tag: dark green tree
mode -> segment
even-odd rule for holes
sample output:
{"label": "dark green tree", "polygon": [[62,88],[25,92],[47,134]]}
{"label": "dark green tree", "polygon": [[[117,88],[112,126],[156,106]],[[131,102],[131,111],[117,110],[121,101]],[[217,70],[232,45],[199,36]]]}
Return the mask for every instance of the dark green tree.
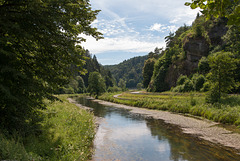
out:
{"label": "dark green tree", "polygon": [[120,79],[118,83],[118,85],[122,90],[123,91],[127,90],[126,89],[126,82],[122,79]]}
{"label": "dark green tree", "polygon": [[143,85],[142,83],[138,83],[137,85],[137,89],[140,90],[142,89]]}
{"label": "dark green tree", "polygon": [[143,87],[146,88],[147,88],[151,80],[151,78],[153,74],[154,69],[154,65],[156,61],[155,59],[151,58],[152,59],[147,59],[144,64],[143,71]]}
{"label": "dark green tree", "polygon": [[85,40],[78,35],[83,34],[90,35],[98,39],[101,35],[95,28],[91,27],[91,23],[96,19],[96,16],[99,11],[92,11],[88,0],[69,0],[65,1],[61,0],[0,0],[0,77],[0,93],[1,97],[0,104],[0,126],[9,130],[14,130],[31,131],[24,128],[31,127],[38,122],[39,110],[44,107],[44,98],[53,99],[52,94],[56,89],[68,83],[71,76],[76,72],[81,72],[84,61],[83,56],[84,51],[81,46],[75,44]]}
{"label": "dark green tree", "polygon": [[234,71],[236,68],[236,59],[233,58],[233,54],[229,52],[218,52],[209,57],[209,64],[211,68],[210,72],[208,73],[207,78],[209,82],[210,86],[210,92],[207,98],[207,101],[213,103],[215,102],[219,102],[222,96],[230,91],[236,84],[236,83],[234,79]]}
{"label": "dark green tree", "polygon": [[198,70],[201,74],[205,74],[209,72],[210,71],[209,62],[208,64],[208,59],[206,57],[202,57],[199,62],[198,65]]}
{"label": "dark green tree", "polygon": [[100,73],[96,72],[92,72],[92,74],[91,72],[89,78],[88,93],[89,91],[90,95],[93,95],[97,97],[101,94],[105,92],[106,90],[105,82]]}
{"label": "dark green tree", "polygon": [[81,76],[77,76],[76,79],[76,80],[78,83],[77,89],[77,93],[85,93],[86,91],[86,86],[85,86],[83,78]]}

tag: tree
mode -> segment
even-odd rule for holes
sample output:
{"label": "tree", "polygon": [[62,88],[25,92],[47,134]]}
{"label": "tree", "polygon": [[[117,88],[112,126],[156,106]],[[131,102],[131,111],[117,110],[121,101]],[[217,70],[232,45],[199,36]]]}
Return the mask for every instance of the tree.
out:
{"label": "tree", "polygon": [[147,88],[151,80],[151,78],[153,74],[154,69],[154,65],[156,61],[155,59],[151,58],[152,59],[147,59],[144,64],[143,71],[143,87],[146,88]]}
{"label": "tree", "polygon": [[137,85],[137,89],[140,90],[142,89],[143,85],[142,83],[138,83]]}
{"label": "tree", "polygon": [[204,74],[208,73],[210,69],[209,65],[208,60],[206,57],[202,57],[199,62],[198,65],[198,69],[200,73]]}
{"label": "tree", "polygon": [[169,32],[171,33],[168,34],[170,35],[165,37],[166,47],[169,48],[173,46],[174,44],[174,33]]}
{"label": "tree", "polygon": [[66,1],[58,0],[0,0],[0,80],[0,93],[1,97],[0,104],[0,126],[9,130],[16,130],[29,131],[24,129],[38,123],[39,109],[44,108],[44,98],[53,99],[52,93],[58,88],[69,83],[69,79],[74,73],[83,71],[84,60],[83,55],[84,51],[82,47],[77,44],[85,40],[78,35],[82,34],[91,35],[97,39],[101,38],[101,34],[94,28],[90,26],[99,11],[92,11],[88,0],[68,0]]}
{"label": "tree", "polygon": [[239,25],[240,23],[240,7],[239,0],[214,0],[216,1],[210,0],[192,0],[192,3],[186,2],[185,4],[186,6],[190,6],[192,9],[196,9],[198,7],[203,10],[201,12],[209,18],[212,16],[217,17],[226,17],[229,19],[228,24],[233,25]]}
{"label": "tree", "polygon": [[96,72],[92,72],[91,74],[90,72],[89,78],[89,82],[88,91],[90,94],[91,95],[95,95],[97,97],[101,94],[105,92],[106,88],[104,80],[101,75],[100,73]]}
{"label": "tree", "polygon": [[86,89],[83,78],[81,76],[77,76],[76,79],[78,83],[78,86],[77,93],[85,93],[86,91]]}
{"label": "tree", "polygon": [[212,103],[217,102],[219,102],[222,96],[231,90],[235,85],[234,75],[233,75],[236,68],[236,60],[233,58],[233,54],[229,52],[218,52],[209,57],[209,64],[211,69],[207,76],[210,86],[210,92],[207,98],[207,101]]}
{"label": "tree", "polygon": [[122,79],[120,79],[118,83],[118,85],[122,90],[123,91],[127,90],[126,89],[126,82]]}

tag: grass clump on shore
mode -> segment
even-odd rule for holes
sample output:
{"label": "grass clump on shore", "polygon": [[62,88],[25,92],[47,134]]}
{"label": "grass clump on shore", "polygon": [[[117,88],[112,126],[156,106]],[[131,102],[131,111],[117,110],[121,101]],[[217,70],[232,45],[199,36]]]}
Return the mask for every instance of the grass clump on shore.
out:
{"label": "grass clump on shore", "polygon": [[211,120],[225,124],[240,126],[240,96],[229,96],[221,100],[221,102],[213,104],[207,103],[205,101],[205,93],[184,93],[166,92],[161,93],[140,93],[136,94],[130,93],[123,93],[116,98],[112,96],[116,94],[106,93],[99,97],[100,99],[117,103],[133,106],[151,109],[161,110],[198,116]]}
{"label": "grass clump on shore", "polygon": [[47,102],[47,109],[42,111],[43,115],[43,121],[39,123],[41,124],[41,128],[38,134],[31,134],[27,136],[22,136],[17,133],[9,135],[6,131],[0,131],[0,160],[35,160],[53,160],[51,161],[60,160],[66,161],[79,160],[88,160],[91,158],[93,145],[93,141],[95,134],[95,127],[93,118],[92,114],[79,108],[73,104],[69,103],[67,100],[68,95],[61,95],[57,97],[62,101],[51,102]]}

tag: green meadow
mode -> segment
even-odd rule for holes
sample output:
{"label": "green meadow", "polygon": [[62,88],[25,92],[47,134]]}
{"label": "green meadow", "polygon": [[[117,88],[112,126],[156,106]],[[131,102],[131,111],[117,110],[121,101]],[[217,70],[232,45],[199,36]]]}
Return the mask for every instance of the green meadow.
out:
{"label": "green meadow", "polygon": [[113,96],[120,93],[106,93],[99,97],[100,99],[112,102],[138,107],[151,109],[167,111],[189,115],[196,116],[208,119],[213,121],[218,122],[225,124],[240,126],[240,95],[234,95],[228,96],[222,99],[221,102],[213,104],[206,103],[205,98],[205,93],[199,93],[195,92],[191,93],[176,93],[172,92],[154,93],[139,93],[135,94],[127,92],[120,94],[117,98]]}

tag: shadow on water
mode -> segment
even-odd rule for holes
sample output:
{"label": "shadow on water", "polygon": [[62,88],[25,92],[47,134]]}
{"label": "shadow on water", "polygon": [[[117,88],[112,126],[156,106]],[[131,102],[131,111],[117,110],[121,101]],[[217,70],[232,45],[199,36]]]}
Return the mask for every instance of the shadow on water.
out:
{"label": "shadow on water", "polygon": [[234,161],[240,160],[240,156],[230,149],[222,147],[218,145],[197,138],[192,135],[184,134],[178,126],[168,124],[163,121],[149,118],[144,118],[144,116],[134,114],[124,109],[113,107],[109,107],[90,100],[83,97],[77,98],[78,103],[92,108],[95,116],[104,118],[106,120],[100,124],[95,141],[95,154],[92,160],[147,160],[156,161],[160,160],[167,161],[177,161],[181,160],[192,161]]}

